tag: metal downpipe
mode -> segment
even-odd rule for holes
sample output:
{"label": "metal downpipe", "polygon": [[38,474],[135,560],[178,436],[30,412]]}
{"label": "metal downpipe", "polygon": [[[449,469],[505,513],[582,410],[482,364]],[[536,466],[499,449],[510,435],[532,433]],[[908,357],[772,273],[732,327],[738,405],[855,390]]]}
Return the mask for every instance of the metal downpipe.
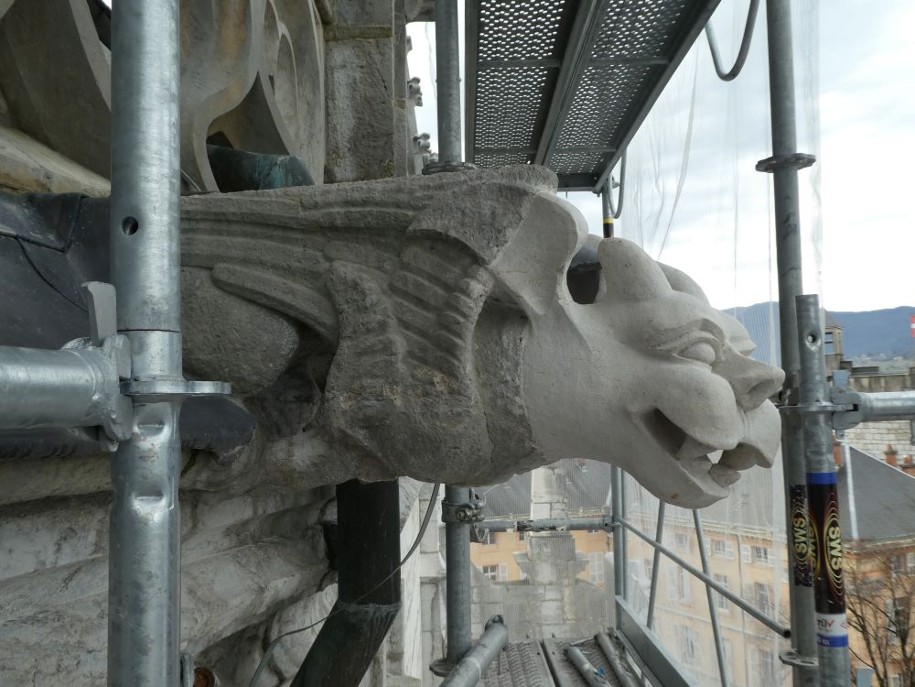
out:
{"label": "metal downpipe", "polygon": [[400,492],[397,480],[364,484],[355,479],[336,487],[338,516],[338,599],[313,644],[292,683],[292,687],[354,687],[360,683],[388,632],[401,607],[400,554]]}
{"label": "metal downpipe", "polygon": [[[118,330],[129,338],[133,355],[132,379],[153,382],[182,379],[180,318],[179,161],[179,0],[117,0],[112,11],[112,131],[111,274],[117,293]],[[136,401],[132,439],[122,443],[110,462],[113,488],[109,559],[108,685],[114,686],[157,687],[179,684],[179,523],[178,490],[180,449],[177,425],[178,401],[144,402]]]}

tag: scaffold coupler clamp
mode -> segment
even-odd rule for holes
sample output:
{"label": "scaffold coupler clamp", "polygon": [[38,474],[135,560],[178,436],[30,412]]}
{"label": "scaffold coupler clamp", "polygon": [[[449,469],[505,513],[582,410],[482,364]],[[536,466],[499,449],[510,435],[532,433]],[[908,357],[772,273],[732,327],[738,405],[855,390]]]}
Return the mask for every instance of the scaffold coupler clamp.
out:
{"label": "scaffold coupler clamp", "polygon": [[772,156],[758,161],[755,167],[756,171],[767,173],[773,173],[781,169],[792,169],[799,170],[813,165],[816,161],[816,157],[811,154],[799,153]]}
{"label": "scaffold coupler clamp", "polygon": [[446,523],[451,523],[466,524],[470,525],[481,522],[484,518],[483,509],[485,505],[485,498],[472,489],[468,489],[468,494],[469,500],[462,503],[453,503],[446,500],[442,500],[442,521]]}

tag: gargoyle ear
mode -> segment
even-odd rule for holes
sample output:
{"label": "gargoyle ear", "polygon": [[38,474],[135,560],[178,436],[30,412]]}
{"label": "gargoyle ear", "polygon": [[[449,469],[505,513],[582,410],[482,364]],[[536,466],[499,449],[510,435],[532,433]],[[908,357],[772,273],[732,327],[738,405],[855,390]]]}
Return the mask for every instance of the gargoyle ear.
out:
{"label": "gargoyle ear", "polygon": [[611,302],[636,302],[664,297],[673,292],[667,278],[657,262],[634,243],[620,238],[602,239],[598,246],[598,255],[607,289],[605,300]]}
{"label": "gargoyle ear", "polygon": [[525,209],[522,230],[515,232],[511,241],[493,263],[493,271],[502,286],[509,291],[529,315],[542,315],[555,305],[557,294],[566,293],[565,282],[569,264],[587,235],[587,224],[580,211],[569,203],[556,196],[540,193],[531,198]]}
{"label": "gargoyle ear", "polygon": [[678,269],[662,263],[657,263],[666,276],[671,286],[674,290],[688,294],[698,299],[705,304],[709,304],[708,298],[700,286],[693,279],[683,272]]}

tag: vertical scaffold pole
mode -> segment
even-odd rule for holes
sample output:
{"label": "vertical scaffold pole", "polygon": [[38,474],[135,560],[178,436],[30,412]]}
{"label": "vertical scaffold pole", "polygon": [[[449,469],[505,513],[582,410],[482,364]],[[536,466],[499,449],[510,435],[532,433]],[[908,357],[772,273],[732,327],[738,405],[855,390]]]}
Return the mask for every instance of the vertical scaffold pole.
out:
{"label": "vertical scaffold pole", "polygon": [[[112,7],[112,131],[111,278],[117,290],[118,330],[130,338],[132,353],[132,379],[147,383],[177,382],[182,379],[180,318],[179,211],[180,200],[178,0],[117,0]],[[113,494],[110,535],[108,684],[113,686],[154,687],[179,684],[179,524],[178,489],[180,449],[177,425],[178,401],[149,402],[135,399],[135,421],[132,438],[121,444],[111,463]]]}
{"label": "vertical scaffold pole", "polygon": [[844,591],[843,554],[835,461],[833,457],[831,415],[822,411],[831,407],[830,388],[827,380],[819,301],[817,295],[803,295],[796,298],[799,355],[801,364],[800,407],[802,414],[810,517],[814,526],[816,559],[814,581],[819,673],[821,684],[831,687],[849,686],[851,677]]}
{"label": "vertical scaffold pole", "polygon": [[[455,666],[470,651],[472,642],[471,627],[471,603],[472,599],[470,545],[470,524],[449,519],[446,523],[446,561],[447,649],[446,662],[451,666]],[[445,492],[444,509],[453,512],[456,507],[470,503],[470,491],[466,488],[447,486]]]}
{"label": "vertical scaffold pole", "polygon": [[601,189],[602,219],[603,237],[610,238],[614,236],[614,219],[610,207],[610,197],[612,181],[612,176],[608,175],[607,179],[604,185]]}
{"label": "vertical scaffold pole", "polygon": [[436,47],[437,124],[438,128],[439,149],[438,156],[439,163],[454,163],[462,161],[461,148],[461,122],[458,11],[457,0],[435,0],[434,10]]}
{"label": "vertical scaffold pole", "polygon": [[[613,466],[611,470],[611,517],[612,527],[613,555],[614,596],[626,600],[626,562],[625,531],[621,523],[625,516],[623,500],[623,490],[624,486],[623,473],[619,467]],[[614,617],[618,628],[621,616],[618,603],[614,600]]]}
{"label": "vertical scaffold pole", "polygon": [[[758,163],[757,170],[773,173],[777,261],[779,288],[781,361],[786,377],[787,402],[796,403],[800,368],[794,298],[802,293],[802,270],[799,207],[798,169],[813,163],[813,157],[797,154],[793,53],[790,0],[767,0],[767,21],[771,127],[773,156]],[[794,645],[794,687],[815,687],[818,683],[815,661],[816,651],[811,561],[809,557],[810,532],[807,507],[806,474],[801,423],[796,415],[784,416],[782,447],[786,492],[787,528],[791,581],[789,588],[791,628]]]}

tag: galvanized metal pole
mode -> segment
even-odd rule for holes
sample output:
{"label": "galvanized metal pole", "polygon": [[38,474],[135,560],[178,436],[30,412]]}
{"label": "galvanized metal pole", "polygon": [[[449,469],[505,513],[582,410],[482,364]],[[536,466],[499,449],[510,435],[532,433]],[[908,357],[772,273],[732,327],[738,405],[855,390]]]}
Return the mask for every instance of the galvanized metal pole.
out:
{"label": "galvanized metal pole", "polygon": [[796,298],[801,373],[799,409],[803,417],[804,438],[810,515],[816,539],[816,558],[814,583],[820,684],[837,687],[850,685],[851,678],[843,574],[843,546],[841,537],[837,483],[829,409],[832,405],[826,371],[819,303],[817,295],[804,295]]}
{"label": "galvanized metal pole", "polygon": [[[118,329],[130,339],[132,351],[132,377],[154,390],[159,382],[182,382],[179,259],[179,87],[178,0],[117,0],[112,7],[112,172],[111,233],[112,279],[117,291]],[[133,438],[121,444],[111,463],[113,498],[110,535],[108,684],[112,686],[153,687],[179,684],[179,522],[178,489],[180,450],[177,425],[178,401],[146,402],[136,401]]]}
{"label": "galvanized metal pole", "polygon": [[[649,629],[653,629],[654,616],[657,598],[657,591],[659,572],[660,557],[661,553],[659,549],[655,548],[654,550],[650,583],[649,600],[646,618],[646,625]],[[665,502],[659,500],[656,527],[655,540],[658,544],[662,544],[665,520],[666,506]]]}
{"label": "galvanized metal pole", "polygon": [[[807,156],[798,156],[797,151],[793,55],[790,0],[767,0],[767,22],[771,125],[773,156],[757,164],[757,169],[773,173],[780,316],[782,366],[786,374],[786,391],[789,397],[796,397],[800,367],[797,343],[797,327],[794,298],[803,292],[799,209],[798,168],[813,161]],[[784,417],[782,441],[787,508],[787,533],[792,579],[789,589],[791,627],[795,650],[792,659],[795,687],[813,687],[818,684],[816,669],[812,662],[816,652],[811,561],[809,557],[810,530],[808,516],[802,430],[799,419],[791,415]]]}
{"label": "galvanized metal pole", "polygon": [[445,680],[441,683],[441,687],[475,687],[480,684],[482,677],[492,663],[508,642],[509,634],[501,616],[493,616],[486,624],[485,630],[478,643],[472,650],[468,651]]}
{"label": "galvanized metal pole", "polygon": [[612,177],[608,175],[607,179],[601,189],[602,218],[603,238],[610,238],[614,236],[614,219],[610,207],[610,197],[612,181]]}
{"label": "galvanized metal pole", "polygon": [[[470,526],[469,522],[458,522],[450,518],[446,523],[446,576],[447,646],[446,663],[454,666],[470,651],[472,642],[471,627],[471,611],[472,591],[471,587]],[[443,506],[443,512],[452,512],[461,505],[470,503],[470,492],[467,488],[447,486]]]}
{"label": "galvanized metal pole", "polygon": [[605,518],[543,518],[545,519],[505,520],[485,520],[481,528],[493,532],[505,532],[509,531],[526,532],[583,531],[603,530],[609,527],[611,523]]}
{"label": "galvanized metal pole", "polygon": [[[614,465],[611,469],[611,509],[613,552],[614,596],[626,599],[625,578],[625,534],[622,524],[624,517],[622,506],[622,497],[623,485],[622,470]],[[621,617],[619,605],[614,601],[614,615],[616,627],[618,630]]]}
{"label": "galvanized metal pole", "polygon": [[437,122],[439,143],[438,159],[440,164],[454,163],[462,161],[461,148],[461,120],[459,54],[458,10],[457,0],[435,0],[434,10],[436,45]]}
{"label": "galvanized metal pole", "polygon": [[[707,602],[712,628],[721,685],[721,687],[729,687],[728,672],[726,668],[726,661],[717,611],[714,601],[712,588],[706,587]],[[704,532],[699,511],[694,509],[693,516],[702,570],[705,575],[710,576],[711,572],[705,545]]]}

